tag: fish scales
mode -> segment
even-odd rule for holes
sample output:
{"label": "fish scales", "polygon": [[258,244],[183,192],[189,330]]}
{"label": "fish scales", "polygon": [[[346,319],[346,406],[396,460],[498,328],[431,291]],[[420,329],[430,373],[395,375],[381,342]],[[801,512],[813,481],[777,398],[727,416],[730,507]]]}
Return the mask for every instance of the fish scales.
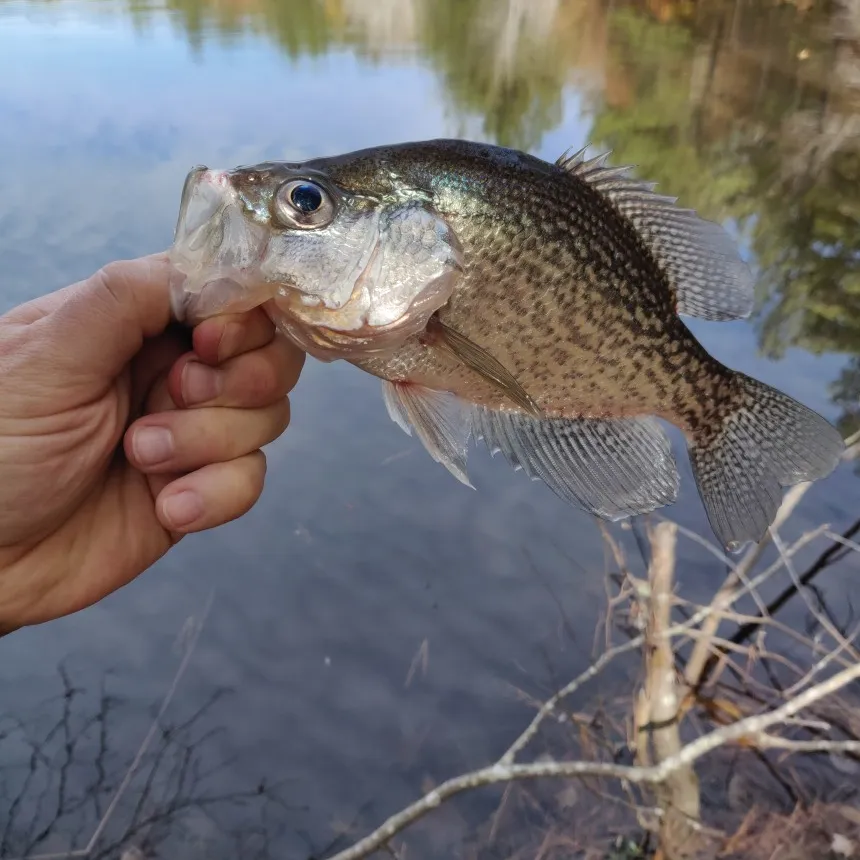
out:
{"label": "fish scales", "polygon": [[[726,371],[703,350],[674,311],[674,297],[665,276],[648,257],[634,231],[586,184],[559,168],[553,170],[535,159],[483,156],[455,146],[450,149],[413,150],[398,168],[398,180],[433,194],[434,206],[452,225],[467,252],[462,282],[439,316],[507,364],[549,417],[614,417],[637,414],[656,414],[695,430],[711,399],[708,392],[727,383]],[[437,377],[490,407],[503,404],[497,389],[413,339],[391,358],[355,362],[380,378],[417,381]],[[366,190],[366,165],[346,166],[333,177],[347,187]],[[501,169],[487,173],[488,163]],[[464,188],[471,197],[463,202]]]}
{"label": "fish scales", "polygon": [[682,315],[717,321],[747,317],[752,307],[752,278],[726,233],[629,174],[631,170],[566,152],[554,164],[514,150],[469,141],[438,140],[385,146],[301,163],[269,162],[223,171],[193,169],[184,187],[171,257],[188,278],[173,294],[177,317],[193,320],[262,305],[285,334],[321,361],[345,359],[383,380],[383,399],[391,417],[408,433],[415,432],[431,456],[467,485],[467,448],[473,436],[571,503],[608,520],[638,515],[675,502],[680,479],[668,439],[657,417],[683,430],[694,476],[713,531],[729,551],[761,538],[775,517],[783,486],[824,477],[835,468],[845,445],[836,430],[820,416],[775,389],[728,367],[707,352],[684,323]]}

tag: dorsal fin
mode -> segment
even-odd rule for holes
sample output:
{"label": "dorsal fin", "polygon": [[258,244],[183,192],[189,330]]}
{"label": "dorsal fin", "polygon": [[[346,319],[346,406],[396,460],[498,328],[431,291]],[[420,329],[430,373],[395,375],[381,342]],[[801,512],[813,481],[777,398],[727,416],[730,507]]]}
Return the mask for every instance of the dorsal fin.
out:
{"label": "dorsal fin", "polygon": [[732,239],[720,225],[700,218],[693,210],[677,207],[676,198],[654,194],[655,183],[639,180],[629,175],[632,166],[604,167],[610,152],[585,161],[584,154],[587,147],[571,155],[569,150],[557,159],[556,165],[584,181],[607,197],[621,215],[631,222],[669,279],[676,293],[677,313],[709,320],[743,319],[751,313],[753,305],[753,283],[751,270],[740,257]]}

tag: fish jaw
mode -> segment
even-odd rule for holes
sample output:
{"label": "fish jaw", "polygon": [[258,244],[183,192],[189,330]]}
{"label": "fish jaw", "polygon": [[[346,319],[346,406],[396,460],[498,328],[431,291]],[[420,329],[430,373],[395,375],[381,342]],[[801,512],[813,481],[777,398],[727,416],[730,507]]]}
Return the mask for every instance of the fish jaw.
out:
{"label": "fish jaw", "polygon": [[[419,289],[402,295],[402,281],[397,282],[393,290],[384,290],[390,279],[370,265],[356,283],[350,299],[341,308],[329,309],[316,302],[308,302],[306,297],[293,290],[281,290],[264,308],[279,329],[310,355],[322,361],[331,361],[341,358],[356,362],[377,357],[390,357],[404,346],[407,340],[424,332],[432,315],[450,299],[462,271],[458,249],[454,265],[446,261],[428,272]],[[374,256],[379,257],[380,244],[378,240]],[[400,295],[392,296],[385,293],[400,291]]]}

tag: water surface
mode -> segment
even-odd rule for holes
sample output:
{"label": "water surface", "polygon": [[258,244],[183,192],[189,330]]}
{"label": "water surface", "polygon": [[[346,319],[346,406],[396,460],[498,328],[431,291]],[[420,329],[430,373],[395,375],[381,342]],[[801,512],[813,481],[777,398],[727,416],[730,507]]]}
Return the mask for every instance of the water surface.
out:
{"label": "water surface", "polygon": [[[691,325],[717,357],[786,391],[852,431],[858,424],[860,384],[860,59],[860,14],[830,3],[789,4],[637,2],[589,0],[172,0],[2,2],[0,10],[0,311],[87,275],[111,259],[145,254],[168,246],[187,168],[323,155],[388,142],[457,135],[522,147],[551,161],[570,146],[606,150],[707,216],[726,221],[759,273],[759,309],[749,322]],[[84,845],[176,673],[188,623],[212,601],[191,660],[165,717],[179,729],[147,759],[99,843],[109,857],[116,845],[141,844],[150,856],[307,857],[325,852],[341,827],[355,823],[358,835],[434,782],[499,756],[531,713],[514,691],[543,696],[587,663],[604,600],[606,552],[596,523],[478,448],[469,463],[477,493],[458,484],[387,418],[377,381],[348,366],[309,363],[293,398],[293,426],[269,451],[269,476],[262,502],[242,521],[187,540],[139,580],[88,611],[3,639],[0,678],[5,734],[0,733],[0,858]],[[858,517],[860,486],[848,465],[810,491],[784,534],[787,540],[825,519],[840,529]],[[427,858],[459,856],[498,798],[487,795],[459,804],[415,854]],[[68,764],[58,732],[29,782],[30,750],[11,720],[22,720],[30,737],[44,737],[68,703],[81,749]],[[698,545],[681,543],[682,589],[701,598],[724,575],[724,567]],[[669,516],[710,537],[681,449],[683,491]],[[847,601],[858,565],[848,557],[821,584],[828,595]],[[609,674],[571,704],[583,707],[621,681]],[[74,797],[54,824],[60,774]],[[611,529],[637,560],[631,532]],[[64,697],[61,665],[74,692]]]}

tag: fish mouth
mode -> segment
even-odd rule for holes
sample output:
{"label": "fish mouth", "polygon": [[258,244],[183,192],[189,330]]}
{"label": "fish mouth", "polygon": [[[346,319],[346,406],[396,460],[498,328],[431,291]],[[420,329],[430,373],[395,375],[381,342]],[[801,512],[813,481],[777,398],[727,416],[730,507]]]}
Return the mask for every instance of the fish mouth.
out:
{"label": "fish mouth", "polygon": [[198,165],[190,170],[183,186],[177,223],[174,232],[174,242],[187,244],[189,251],[197,248],[209,238],[215,217],[229,203],[229,194],[225,194],[225,171],[210,171],[206,166]]}
{"label": "fish mouth", "polygon": [[233,311],[249,310],[263,302],[263,283],[254,276],[267,245],[265,230],[245,217],[241,199],[230,179],[230,172],[199,165],[190,170],[184,182],[172,246],[169,254],[171,263],[185,278],[171,287],[170,304],[175,320],[194,325],[229,308]]}

